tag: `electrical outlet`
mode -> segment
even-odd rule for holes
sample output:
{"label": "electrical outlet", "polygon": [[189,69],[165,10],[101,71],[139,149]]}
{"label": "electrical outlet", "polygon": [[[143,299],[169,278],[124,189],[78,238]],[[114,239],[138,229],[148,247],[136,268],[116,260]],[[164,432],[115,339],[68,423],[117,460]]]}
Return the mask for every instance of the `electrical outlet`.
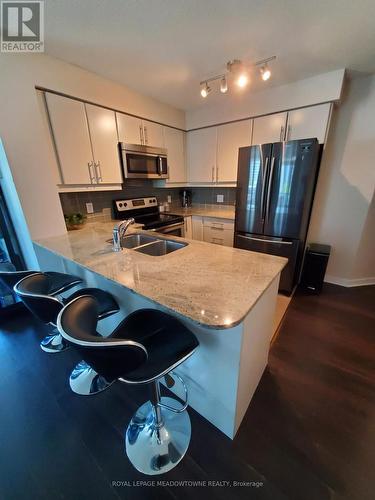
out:
{"label": "electrical outlet", "polygon": [[219,203],[223,203],[224,201],[224,195],[220,194],[218,194],[217,197],[217,202]]}
{"label": "electrical outlet", "polygon": [[171,195],[168,195],[167,199],[168,203],[171,203],[172,202],[172,198]]}
{"label": "electrical outlet", "polygon": [[86,210],[88,214],[90,214],[94,213],[93,203],[91,202],[87,203],[86,204]]}

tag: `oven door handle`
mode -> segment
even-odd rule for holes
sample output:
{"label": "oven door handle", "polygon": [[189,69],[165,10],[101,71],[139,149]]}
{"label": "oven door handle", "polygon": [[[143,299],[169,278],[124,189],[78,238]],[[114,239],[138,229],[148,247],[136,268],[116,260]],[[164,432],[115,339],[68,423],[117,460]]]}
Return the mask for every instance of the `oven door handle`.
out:
{"label": "oven door handle", "polygon": [[156,228],[149,229],[149,231],[160,232],[169,232],[169,230],[173,230],[182,227],[180,228],[184,228],[184,224],[183,222],[179,222],[179,223],[172,224],[167,226],[164,226]]}

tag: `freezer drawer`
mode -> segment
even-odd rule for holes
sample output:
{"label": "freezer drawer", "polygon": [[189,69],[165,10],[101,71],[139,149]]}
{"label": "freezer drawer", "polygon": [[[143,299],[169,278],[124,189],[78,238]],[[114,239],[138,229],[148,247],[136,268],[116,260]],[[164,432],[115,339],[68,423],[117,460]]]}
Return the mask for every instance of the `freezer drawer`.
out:
{"label": "freezer drawer", "polygon": [[288,264],[281,273],[279,290],[289,293],[291,293],[294,287],[300,242],[299,240],[284,240],[280,238],[269,238],[265,236],[252,234],[243,235],[236,233],[235,236],[235,247],[238,248],[257,252],[280,256],[288,258]]}

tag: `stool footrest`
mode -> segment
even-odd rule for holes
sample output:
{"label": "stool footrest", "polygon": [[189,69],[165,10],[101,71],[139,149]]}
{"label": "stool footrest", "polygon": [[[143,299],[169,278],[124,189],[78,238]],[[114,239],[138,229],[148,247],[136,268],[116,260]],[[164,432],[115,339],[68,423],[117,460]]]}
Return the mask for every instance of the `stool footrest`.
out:
{"label": "stool footrest", "polygon": [[182,385],[184,390],[185,396],[183,406],[180,408],[175,408],[164,403],[158,402],[158,406],[162,407],[173,412],[177,413],[181,413],[186,410],[186,409],[188,405],[188,392],[187,387],[183,379],[177,374],[173,372],[170,373],[172,373],[174,377],[178,378]]}

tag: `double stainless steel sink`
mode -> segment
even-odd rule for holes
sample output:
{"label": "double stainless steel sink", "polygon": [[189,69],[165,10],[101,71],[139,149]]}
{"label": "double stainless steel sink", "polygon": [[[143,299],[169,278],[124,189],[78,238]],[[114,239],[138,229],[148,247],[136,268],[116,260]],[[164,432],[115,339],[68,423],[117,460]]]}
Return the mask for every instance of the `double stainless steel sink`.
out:
{"label": "double stainless steel sink", "polygon": [[122,248],[129,249],[152,256],[163,256],[175,251],[188,245],[188,243],[173,241],[175,240],[164,239],[139,233],[132,233],[134,234],[125,235],[121,240],[121,244]]}

